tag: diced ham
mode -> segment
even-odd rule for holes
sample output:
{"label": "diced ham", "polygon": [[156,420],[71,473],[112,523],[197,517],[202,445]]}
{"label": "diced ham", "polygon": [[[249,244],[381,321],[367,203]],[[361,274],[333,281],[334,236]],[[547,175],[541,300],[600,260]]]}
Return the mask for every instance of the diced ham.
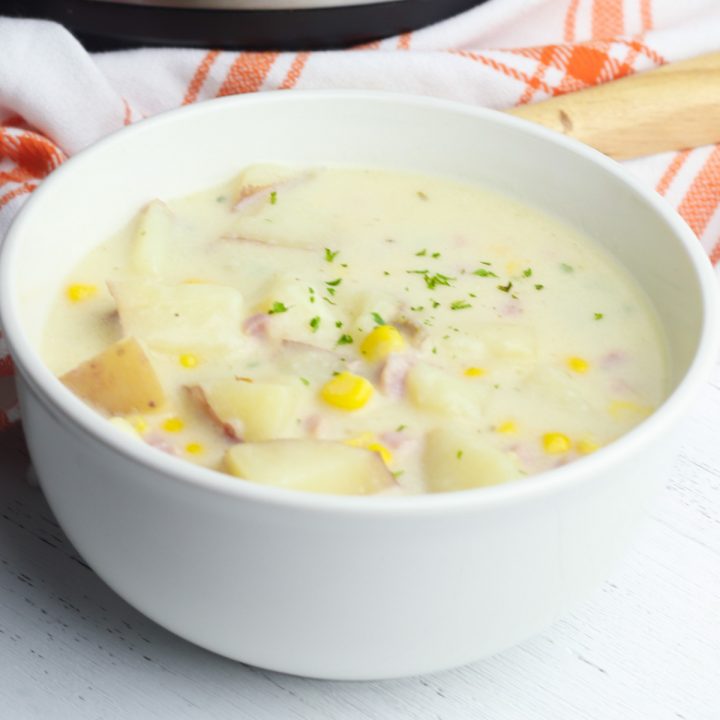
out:
{"label": "diced ham", "polygon": [[168,440],[164,436],[157,432],[152,432],[144,436],[143,439],[147,444],[170,455],[177,455],[177,451]]}
{"label": "diced ham", "polygon": [[381,433],[379,437],[382,443],[392,450],[396,450],[411,442],[416,441],[413,437],[404,432],[398,431],[386,431],[388,432]]}
{"label": "diced ham", "polygon": [[259,338],[265,338],[267,334],[270,317],[267,313],[258,313],[247,318],[243,324],[243,329],[246,334]]}
{"label": "diced ham", "polygon": [[627,353],[620,350],[615,350],[608,353],[601,357],[600,362],[600,366],[605,369],[613,369],[625,363],[627,359]]}
{"label": "diced ham", "polygon": [[403,397],[405,392],[407,377],[409,371],[413,364],[411,357],[406,354],[392,353],[387,358],[380,372],[380,388],[387,396],[394,399],[398,399]]}

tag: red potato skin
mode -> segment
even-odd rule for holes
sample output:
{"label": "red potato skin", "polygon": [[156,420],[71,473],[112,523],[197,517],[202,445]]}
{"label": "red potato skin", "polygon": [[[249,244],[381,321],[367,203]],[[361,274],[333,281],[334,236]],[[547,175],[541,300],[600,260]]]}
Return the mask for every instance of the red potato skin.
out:
{"label": "red potato skin", "polygon": [[184,390],[195,404],[211,421],[227,438],[236,442],[242,442],[243,438],[232,424],[222,421],[217,415],[207,400],[205,392],[201,386],[196,385],[194,386],[185,386]]}

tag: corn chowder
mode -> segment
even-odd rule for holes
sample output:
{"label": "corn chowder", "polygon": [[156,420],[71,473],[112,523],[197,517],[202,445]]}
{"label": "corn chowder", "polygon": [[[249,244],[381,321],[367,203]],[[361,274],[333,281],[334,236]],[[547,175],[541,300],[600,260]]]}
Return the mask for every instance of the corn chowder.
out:
{"label": "corn chowder", "polygon": [[646,298],[625,271],[588,238],[554,218],[485,189],[438,178],[373,170],[331,168],[304,170],[253,165],[227,184],[179,200],[153,200],[117,235],[95,249],[72,272],[48,321],[44,355],[64,383],[121,431],[172,455],[257,483],[300,490],[344,494],[441,492],[493,485],[548,470],[597,450],[638,424],[662,401],[665,385],[665,353],[657,321]]}

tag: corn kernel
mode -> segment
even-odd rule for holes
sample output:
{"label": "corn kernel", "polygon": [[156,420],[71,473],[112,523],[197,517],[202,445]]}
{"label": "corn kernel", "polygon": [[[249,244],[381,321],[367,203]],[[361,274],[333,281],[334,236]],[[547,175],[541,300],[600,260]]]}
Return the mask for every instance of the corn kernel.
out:
{"label": "corn kernel", "polygon": [[357,410],[365,406],[372,396],[374,390],[372,385],[366,378],[344,371],[330,379],[322,388],[320,392],[321,398],[328,404],[337,408],[349,411]]}
{"label": "corn kernel", "polygon": [[590,365],[588,361],[582,358],[578,357],[571,357],[567,359],[567,364],[571,371],[581,374],[587,373],[590,368]]}
{"label": "corn kernel", "polygon": [[190,442],[185,446],[185,450],[188,454],[197,455],[203,453],[204,449],[203,445],[198,442]]}
{"label": "corn kernel", "polygon": [[577,451],[581,454],[589,454],[596,451],[600,448],[600,445],[596,442],[589,438],[583,438],[578,441],[576,445]]}
{"label": "corn kernel", "polygon": [[394,326],[388,325],[381,325],[374,328],[364,339],[360,347],[360,352],[367,360],[372,361],[381,360],[391,353],[403,350],[405,342],[400,332]]}
{"label": "corn kernel", "polygon": [[485,369],[478,367],[468,367],[464,372],[465,376],[472,377],[481,377],[485,375],[487,371]]}
{"label": "corn kernel", "polygon": [[652,412],[651,408],[647,406],[641,405],[633,401],[625,400],[615,400],[610,403],[608,409],[609,413],[617,420],[627,419],[633,416],[637,416],[644,417],[648,415]]}
{"label": "corn kernel", "polygon": [[544,451],[549,454],[558,454],[567,452],[570,449],[571,445],[570,439],[564,434],[557,432],[552,432],[544,434],[542,439]]}
{"label": "corn kernel", "polygon": [[182,419],[177,417],[171,417],[164,421],[162,426],[165,431],[173,433],[180,432],[184,427],[184,423]]}
{"label": "corn kernel", "polygon": [[392,452],[384,445],[378,441],[373,433],[365,432],[358,436],[344,441],[346,445],[367,449],[378,453],[386,465],[390,465],[393,460]]}
{"label": "corn kernel", "polygon": [[128,419],[130,423],[137,432],[141,434],[145,432],[148,428],[148,424],[144,418],[140,416],[136,416]]}
{"label": "corn kernel", "polygon": [[96,285],[75,283],[69,286],[66,291],[67,296],[70,301],[75,303],[87,300],[94,296],[97,292],[97,288]]}
{"label": "corn kernel", "polygon": [[517,426],[515,422],[510,420],[511,421],[506,421],[499,424],[496,429],[498,433],[505,434],[515,434],[517,431]]}
{"label": "corn kernel", "polygon": [[184,353],[179,356],[179,361],[182,366],[189,369],[197,366],[199,362],[197,356],[191,353]]}

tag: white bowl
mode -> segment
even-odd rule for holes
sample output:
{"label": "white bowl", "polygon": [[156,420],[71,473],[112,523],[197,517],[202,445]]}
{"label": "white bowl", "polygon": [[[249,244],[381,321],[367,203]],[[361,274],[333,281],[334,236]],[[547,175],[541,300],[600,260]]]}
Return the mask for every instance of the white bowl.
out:
{"label": "white bowl", "polygon": [[[693,394],[701,387],[715,357],[718,339],[717,291],[710,267],[691,231],[658,196],[636,184],[618,165],[589,148],[503,114],[427,99],[368,93],[273,93],[229,98],[172,112],[122,130],[64,164],[37,190],[13,226],[1,253],[0,284],[2,321],[18,371],[25,431],[42,487],[61,525],[93,569],[128,602],[176,634],[218,653],[273,670],[323,678],[370,679],[436,671],[491,655],[532,635],[563,613],[604,579],[623,550],[650,494],[662,484],[675,449],[677,430]],[[305,164],[340,163],[401,168],[484,183],[574,223],[605,246],[629,268],[655,304],[670,342],[672,391],[664,405],[637,428],[603,450],[570,465],[509,485],[450,494],[397,498],[355,498],[309,495],[254,485],[185,463],[123,436],[72,395],[45,367],[38,350],[47,314],[70,267],[153,196],[179,196],[222,181],[247,164],[261,161]]]}

